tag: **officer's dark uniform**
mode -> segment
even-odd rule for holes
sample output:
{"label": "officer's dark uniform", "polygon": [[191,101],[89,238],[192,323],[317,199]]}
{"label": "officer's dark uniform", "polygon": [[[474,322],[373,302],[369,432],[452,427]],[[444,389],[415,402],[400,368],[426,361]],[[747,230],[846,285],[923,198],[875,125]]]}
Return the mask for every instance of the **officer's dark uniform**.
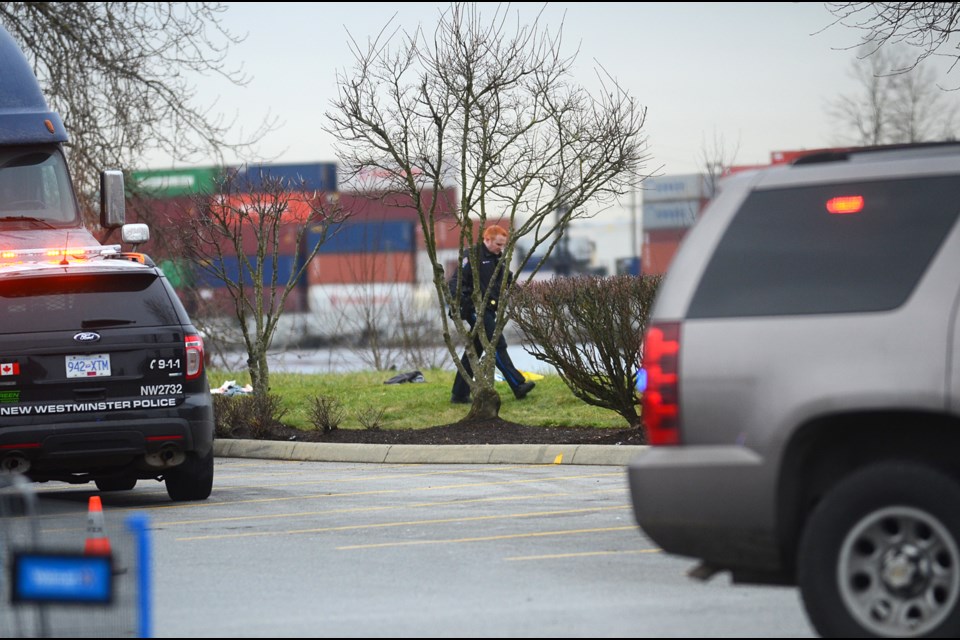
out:
{"label": "officer's dark uniform", "polygon": [[[482,241],[478,246],[477,251],[479,262],[479,283],[482,291],[490,291],[489,304],[481,315],[488,340],[494,333],[496,322],[496,311],[500,296],[502,274],[500,255],[490,252]],[[495,363],[518,399],[523,398],[534,386],[534,382],[527,382],[521,372],[516,369],[507,351],[507,344],[501,332],[495,347]],[[473,285],[473,268],[468,256],[461,267],[461,294],[460,303],[461,317],[468,321],[471,327],[475,325],[477,318],[472,299]],[[458,370],[453,385],[451,402],[469,402],[470,389],[469,385]],[[472,377],[472,371],[466,349],[461,359],[464,369]],[[449,282],[452,297],[456,296],[457,279],[455,275]],[[484,348],[478,335],[473,342],[479,356]],[[508,278],[508,284],[512,282],[512,273]]]}

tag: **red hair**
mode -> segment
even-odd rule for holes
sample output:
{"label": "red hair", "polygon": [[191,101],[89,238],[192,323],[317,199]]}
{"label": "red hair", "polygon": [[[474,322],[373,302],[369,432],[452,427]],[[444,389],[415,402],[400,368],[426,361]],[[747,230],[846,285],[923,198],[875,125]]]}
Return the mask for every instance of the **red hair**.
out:
{"label": "red hair", "polygon": [[497,237],[507,237],[508,235],[505,229],[498,225],[494,225],[485,228],[483,234],[483,240],[490,240]]}

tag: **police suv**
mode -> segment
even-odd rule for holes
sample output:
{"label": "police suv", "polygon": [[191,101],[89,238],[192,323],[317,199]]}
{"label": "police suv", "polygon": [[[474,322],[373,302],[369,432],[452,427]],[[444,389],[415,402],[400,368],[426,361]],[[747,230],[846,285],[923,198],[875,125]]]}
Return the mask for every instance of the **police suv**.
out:
{"label": "police suv", "polygon": [[213,475],[213,408],[205,373],[202,339],[163,273],[143,254],[121,253],[118,245],[0,251],[0,469],[22,473],[34,481],[95,482],[100,491],[131,490],[139,479],[162,479],[172,500],[203,500],[211,494]]}

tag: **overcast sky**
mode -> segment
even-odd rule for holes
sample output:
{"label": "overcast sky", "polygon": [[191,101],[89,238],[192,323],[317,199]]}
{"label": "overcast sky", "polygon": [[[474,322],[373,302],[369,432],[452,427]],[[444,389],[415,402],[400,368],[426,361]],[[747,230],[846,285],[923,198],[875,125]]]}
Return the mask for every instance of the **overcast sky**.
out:
{"label": "overcast sky", "polygon": [[[772,151],[839,145],[836,127],[824,109],[831,97],[853,91],[849,74],[858,32],[840,25],[829,27],[834,17],[819,3],[594,3],[550,3],[543,21],[554,29],[563,21],[564,43],[571,53],[580,45],[576,79],[589,88],[598,64],[619,80],[647,110],[646,130],[652,159],[647,170],[673,174],[699,172],[704,152],[716,138],[728,149],[737,149],[737,164],[766,163]],[[406,28],[434,26],[441,3],[231,3],[224,22],[236,34],[248,34],[244,42],[232,48],[227,62],[242,66],[253,79],[246,87],[236,88],[223,81],[206,80],[199,85],[199,101],[233,118],[249,132],[267,113],[277,117],[280,125],[260,146],[261,157],[280,162],[335,161],[331,138],[322,130],[324,115],[336,93],[335,73],[352,65],[347,32],[360,41],[376,34],[399,9],[394,23]],[[543,5],[538,3],[513,3],[509,9],[527,20]],[[150,169],[171,165],[165,157],[150,158]]]}
{"label": "overcast sky", "polygon": [[[570,54],[580,47],[575,79],[587,87],[596,82],[595,69],[599,64],[647,108],[646,132],[651,159],[644,172],[660,176],[702,172],[704,155],[717,139],[728,152],[736,149],[735,164],[767,164],[772,151],[807,149],[843,144],[842,133],[826,113],[826,105],[838,95],[851,95],[859,86],[849,78],[860,31],[833,24],[834,18],[821,3],[610,3],[549,3],[542,21],[554,30],[563,23],[564,45]],[[243,88],[209,78],[198,85],[198,99],[206,106],[216,101],[214,110],[237,119],[237,126],[250,131],[269,114],[278,118],[279,127],[260,144],[259,157],[227,158],[230,163],[264,161],[290,163],[336,162],[331,137],[323,131],[324,115],[336,93],[336,71],[352,68],[354,60],[348,48],[348,33],[361,43],[376,35],[388,22],[409,30],[421,24],[429,34],[446,3],[231,3],[223,23],[236,34],[247,34],[244,42],[233,47],[227,61],[243,68],[253,79]],[[574,226],[572,233],[595,241],[609,257],[635,255],[640,242],[633,197]],[[528,23],[544,5],[540,3],[512,3],[509,10]],[[177,167],[167,157],[150,158],[147,168]],[[946,61],[936,67],[945,79]],[[193,165],[215,165],[213,159]]]}

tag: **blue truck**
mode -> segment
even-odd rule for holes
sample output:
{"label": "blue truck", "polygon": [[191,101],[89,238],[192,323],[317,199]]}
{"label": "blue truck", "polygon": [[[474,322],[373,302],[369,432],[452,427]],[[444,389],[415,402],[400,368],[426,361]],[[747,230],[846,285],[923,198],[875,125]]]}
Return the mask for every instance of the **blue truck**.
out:
{"label": "blue truck", "polygon": [[[83,248],[94,250],[102,244],[85,225],[63,150],[68,137],[60,116],[49,108],[33,70],[17,43],[4,28],[0,26],[0,156],[0,262],[20,259],[23,250],[69,251],[75,256]],[[145,225],[124,225],[125,212],[123,176],[121,171],[109,170],[101,172],[101,199],[100,226],[106,231],[122,228],[123,241],[137,244],[147,241],[149,233]]]}

